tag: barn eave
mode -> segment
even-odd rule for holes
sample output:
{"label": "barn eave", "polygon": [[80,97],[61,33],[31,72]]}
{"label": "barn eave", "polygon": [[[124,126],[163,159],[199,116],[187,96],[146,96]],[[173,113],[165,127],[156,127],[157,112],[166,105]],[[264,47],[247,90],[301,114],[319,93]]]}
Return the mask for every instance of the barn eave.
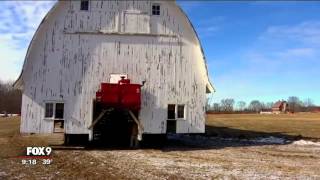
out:
{"label": "barn eave", "polygon": [[45,21],[58,5],[61,2],[59,1],[54,4],[54,5],[45,16],[42,20],[33,36],[29,44],[26,55],[25,56],[24,61],[21,72],[20,73],[17,79],[13,84],[13,87],[19,89],[23,89],[23,83],[24,83],[23,79],[23,75],[24,71],[27,61],[28,56],[34,40],[35,40],[36,37],[41,26]]}
{"label": "barn eave", "polygon": [[178,8],[181,12],[186,18],[188,21],[188,22],[192,28],[192,29],[194,32],[196,36],[196,38],[200,47],[203,58],[203,59],[205,66],[206,74],[207,78],[206,93],[212,93],[216,91],[213,85],[210,80],[208,72],[207,64],[203,49],[198,35],[190,19],[189,18],[180,6],[177,5]]}

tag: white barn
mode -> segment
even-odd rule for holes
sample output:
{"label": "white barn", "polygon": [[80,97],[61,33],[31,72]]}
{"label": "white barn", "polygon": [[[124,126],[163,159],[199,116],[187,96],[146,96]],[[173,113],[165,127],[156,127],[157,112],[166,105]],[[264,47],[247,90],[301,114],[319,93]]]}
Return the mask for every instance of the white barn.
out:
{"label": "white barn", "polygon": [[[205,129],[205,114],[206,94],[215,91],[209,79],[205,58],[199,39],[189,19],[175,1],[58,1],[45,17],[39,26],[29,46],[20,76],[14,85],[23,90],[20,133],[48,133],[63,132],[67,134],[86,134],[91,141],[93,132],[89,127],[93,121],[93,101],[101,82],[109,82],[112,74],[125,74],[134,83],[146,82],[141,91],[142,105],[139,118],[143,127],[143,134],[167,134],[169,124],[174,124],[173,128],[174,133],[203,133]],[[60,130],[54,126],[61,126]]]}

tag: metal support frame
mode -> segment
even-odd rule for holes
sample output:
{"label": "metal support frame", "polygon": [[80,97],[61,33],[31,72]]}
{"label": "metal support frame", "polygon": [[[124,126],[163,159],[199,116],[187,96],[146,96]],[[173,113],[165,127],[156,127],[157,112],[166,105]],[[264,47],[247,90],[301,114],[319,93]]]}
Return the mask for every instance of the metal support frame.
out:
{"label": "metal support frame", "polygon": [[139,120],[130,109],[129,112],[130,115],[133,119],[136,124],[137,124],[138,128],[138,136],[137,138],[140,142],[142,139],[143,127],[140,121]]}

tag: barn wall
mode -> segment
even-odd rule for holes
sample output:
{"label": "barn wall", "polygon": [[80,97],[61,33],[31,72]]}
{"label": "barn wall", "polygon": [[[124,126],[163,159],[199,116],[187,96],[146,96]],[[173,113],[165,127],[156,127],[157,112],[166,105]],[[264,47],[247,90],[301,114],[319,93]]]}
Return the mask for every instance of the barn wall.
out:
{"label": "barn wall", "polygon": [[178,8],[174,2],[160,1],[161,7],[161,16],[150,16],[151,3],[147,1],[91,1],[90,11],[79,11],[80,1],[60,1],[55,9],[41,25],[28,54],[23,76],[24,86],[21,132],[52,132],[53,126],[52,121],[44,119],[44,102],[49,101],[65,102],[65,131],[72,134],[89,133],[88,127],[92,122],[92,101],[101,82],[108,82],[110,73],[126,73],[133,83],[140,83],[145,80],[146,84],[142,89],[142,109],[139,117],[143,123],[145,133],[165,133],[166,129],[167,109],[167,104],[185,104],[187,109],[186,120],[178,120],[177,133],[197,133],[204,132],[206,87],[208,81],[201,48],[188,21]]}

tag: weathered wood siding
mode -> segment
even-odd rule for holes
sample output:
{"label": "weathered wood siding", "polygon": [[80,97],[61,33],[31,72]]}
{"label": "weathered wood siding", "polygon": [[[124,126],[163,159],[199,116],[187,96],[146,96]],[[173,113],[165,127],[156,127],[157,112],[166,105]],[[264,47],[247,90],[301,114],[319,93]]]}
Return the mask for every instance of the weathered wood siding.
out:
{"label": "weathered wood siding", "polygon": [[91,133],[87,128],[92,122],[92,102],[101,82],[108,82],[111,73],[126,73],[133,83],[140,83],[145,80],[146,84],[142,89],[142,108],[140,116],[144,126],[144,133],[166,133],[167,104],[186,104],[186,120],[178,120],[177,133],[197,133],[204,132],[205,118],[206,87],[210,85],[207,75],[204,58],[196,35],[186,17],[174,2],[166,1],[158,1],[161,6],[161,16],[151,16],[151,6],[154,1],[92,1],[89,11],[80,11],[80,1],[59,1],[55,8],[50,12],[39,28],[30,46],[23,69],[22,79],[23,83],[23,98],[21,132],[48,133],[53,132],[53,121],[44,119],[44,102],[49,101],[65,102],[65,132],[72,134]]}

